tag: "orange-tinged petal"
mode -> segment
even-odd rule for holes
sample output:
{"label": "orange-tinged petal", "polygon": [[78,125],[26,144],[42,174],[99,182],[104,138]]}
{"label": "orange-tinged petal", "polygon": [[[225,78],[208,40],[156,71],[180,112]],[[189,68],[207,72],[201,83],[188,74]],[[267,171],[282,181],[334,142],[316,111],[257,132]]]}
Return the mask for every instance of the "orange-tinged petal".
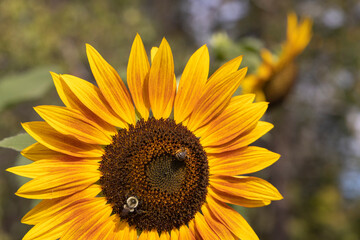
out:
{"label": "orange-tinged petal", "polygon": [[[172,113],[174,98],[173,98],[168,102],[163,115],[166,116],[170,116],[171,112]],[[159,48],[157,47],[152,47],[151,52],[151,62],[153,62],[153,60]],[[176,84],[173,85],[173,89],[174,95],[176,92]],[[176,83],[176,78],[174,74],[174,80]],[[147,86],[147,87],[145,86],[146,89],[148,89],[148,85]],[[147,83],[148,84],[148,80]]]}
{"label": "orange-tinged petal", "polygon": [[220,191],[211,186],[208,189],[208,194],[210,195],[221,202],[224,202],[232,204],[250,208],[260,207],[268,205],[271,203],[271,200],[256,200],[244,198],[233,194],[228,194],[230,193]]}
{"label": "orange-tinged petal", "polygon": [[73,220],[72,224],[66,230],[62,235],[61,239],[65,240],[74,239],[95,239],[93,238],[89,238],[89,236],[93,235],[97,225],[105,222],[105,221],[110,215],[112,211],[112,207],[106,204],[107,200],[103,197],[100,197],[96,199],[97,204],[90,209],[87,214],[83,214],[83,212],[78,211],[74,211],[72,215],[69,218]]}
{"label": "orange-tinged petal", "polygon": [[79,199],[90,198],[97,196],[102,190],[100,186],[94,184],[72,195],[66,196],[59,198],[51,199],[47,199],[43,200],[32,209],[22,218],[21,222],[25,224],[34,225],[38,223],[46,221],[54,216],[59,215],[62,210],[71,204],[79,200]]}
{"label": "orange-tinged petal", "polygon": [[[201,136],[202,140],[203,140],[210,135],[216,131],[218,127],[226,126],[226,124],[231,120],[226,118],[232,117],[233,114],[241,115],[240,113],[247,110],[251,104],[254,100],[256,95],[252,94],[244,94],[244,95],[232,97],[229,103],[226,107],[222,113],[217,116],[207,125],[193,132],[197,136]],[[214,128],[213,130],[214,126],[215,124],[215,130]],[[219,125],[220,123],[220,126],[216,126]]]}
{"label": "orange-tinged petal", "polygon": [[210,174],[232,176],[251,173],[259,171],[271,165],[279,159],[280,155],[276,153],[270,151],[264,148],[253,146],[251,146],[244,149],[235,150],[230,152],[225,152],[218,154],[209,154],[208,158],[210,169]]}
{"label": "orange-tinged petal", "polygon": [[88,166],[86,165],[95,166],[93,167],[99,166],[99,162],[98,164],[97,161],[89,160],[67,161],[51,160],[40,160],[33,163],[26,165],[18,166],[10,168],[7,169],[7,171],[11,172],[20,176],[31,178],[33,178],[38,177],[51,172],[54,171],[58,171],[62,170],[67,171],[67,169],[78,168],[82,166]]}
{"label": "orange-tinged petal", "polygon": [[75,210],[79,211],[83,214],[86,215],[88,211],[97,205],[98,203],[93,197],[89,199],[83,199],[79,200],[75,203],[61,210],[58,215],[52,217],[47,220],[35,225],[24,237],[23,240],[38,239],[59,239],[64,231],[73,223],[74,219],[68,218]]}
{"label": "orange-tinged petal", "polygon": [[192,219],[188,224],[189,230],[194,239],[202,239],[200,234],[196,228],[195,225],[195,219]]}
{"label": "orange-tinged petal", "polygon": [[64,219],[66,215],[65,216],[64,215],[60,218],[61,220],[60,222],[58,217],[57,222],[52,219],[50,219],[46,221],[40,223],[31,228],[22,239],[24,240],[45,239],[58,239],[61,237],[62,233],[67,227],[71,225],[71,221],[67,222]]}
{"label": "orange-tinged petal", "polygon": [[114,233],[114,229],[117,223],[116,219],[116,215],[112,215],[109,217],[107,217],[104,221],[100,222],[93,227],[92,228],[93,230],[88,232],[83,236],[81,237],[84,239],[110,239],[110,236],[108,235],[112,235]]}
{"label": "orange-tinged petal", "polygon": [[207,124],[215,117],[222,112],[229,103],[232,96],[236,90],[239,86],[241,81],[247,73],[247,67],[233,73],[224,78],[220,81],[208,82],[206,85],[202,96],[196,105],[191,115],[187,126],[191,131],[195,131],[197,129]]}
{"label": "orange-tinged petal", "polygon": [[101,157],[104,152],[100,145],[87,144],[69,136],[66,136],[56,131],[45,122],[29,122],[22,124],[23,128],[36,140],[43,145],[53,150],[66,154],[77,157]]}
{"label": "orange-tinged petal", "polygon": [[169,45],[165,38],[164,38],[160,45],[159,49],[156,54],[154,58],[153,63],[150,70],[149,79],[149,98],[151,107],[153,114],[156,119],[164,118],[168,118],[171,112],[166,111],[168,104],[174,100],[176,89],[175,91],[174,84],[176,87],[176,82],[174,78],[174,65],[172,53]]}
{"label": "orange-tinged petal", "polygon": [[108,238],[108,239],[113,240],[118,240],[133,239],[129,237],[130,230],[129,226],[126,221],[117,221],[116,226],[115,224],[114,229]]}
{"label": "orange-tinged petal", "polygon": [[170,233],[171,237],[170,239],[173,240],[179,240],[179,230],[175,228],[171,230],[171,235]]}
{"label": "orange-tinged petal", "polygon": [[211,76],[208,80],[208,83],[212,83],[220,81],[228,76],[229,74],[234,72],[238,70],[242,61],[242,57],[244,56],[239,56],[229,61],[223,65],[216,71]]}
{"label": "orange-tinged petal", "polygon": [[222,153],[224,152],[236,150],[245,147],[254,142],[264,135],[274,127],[271,123],[260,121],[259,120],[256,126],[256,127],[249,132],[245,132],[240,135],[231,141],[223,145],[217,146],[212,146],[204,147],[206,152],[209,154],[214,153]]}
{"label": "orange-tinged petal", "polygon": [[[112,136],[107,134],[100,128],[96,126],[93,122],[89,120],[85,117],[79,112],[65,107],[55,106],[36,106],[35,110],[47,123],[57,131],[65,135],[70,135],[76,138],[81,141],[92,144],[108,145],[112,143]],[[114,128],[113,134],[116,135],[116,129]]]}
{"label": "orange-tinged petal", "polygon": [[218,190],[229,194],[255,200],[279,200],[283,198],[276,188],[268,182],[260,178],[254,177],[230,176],[224,176],[210,175],[210,185],[214,188]]}
{"label": "orange-tinged petal", "polygon": [[[85,117],[96,123],[104,129],[113,132],[114,126],[103,120],[113,120],[105,114],[101,116],[94,114],[93,111],[87,108],[92,106],[90,98],[96,97],[96,93],[92,92],[90,86],[96,87],[89,83],[86,84],[83,82],[87,82],[86,81],[70,75],[63,75],[61,76],[55,73],[51,73],[53,77],[54,83],[59,96],[65,105],[66,107],[80,111]],[[84,91],[88,91],[84,94],[88,96],[86,97],[82,96],[78,93],[74,94],[78,88],[82,88]],[[118,121],[121,125],[126,126],[128,125],[123,121]],[[98,106],[102,106],[100,102]],[[90,84],[91,86],[87,85]]]}
{"label": "orange-tinged petal", "polygon": [[98,166],[95,167],[88,165],[81,167],[77,169],[64,169],[60,171],[54,172],[37,177],[23,185],[16,193],[16,195],[26,198],[37,199],[51,199],[69,195],[73,194],[86,188],[100,179],[100,172],[97,170]]}
{"label": "orange-tinged petal", "polygon": [[204,215],[204,217],[206,221],[212,230],[218,235],[219,239],[225,239],[229,240],[234,239],[234,237],[230,231],[218,220],[210,210],[207,203],[204,203],[201,208],[201,210]]}
{"label": "orange-tinged petal", "polygon": [[86,48],[87,54],[90,66],[95,79],[103,95],[107,101],[116,113],[127,122],[130,124],[135,124],[135,112],[131,97],[125,85],[119,75],[113,67],[108,63],[105,60],[93,47],[88,44],[87,43]]}
{"label": "orange-tinged petal", "polygon": [[258,238],[256,234],[244,218],[238,213],[233,209],[225,204],[223,204],[214,199],[210,195],[207,198],[209,209],[219,221],[223,223],[235,236],[243,240],[257,240]]}
{"label": "orange-tinged petal", "polygon": [[200,236],[202,237],[201,239],[217,240],[219,239],[217,235],[215,233],[209,226],[205,220],[203,215],[201,213],[197,212],[195,215],[195,225],[196,231],[198,231]]}
{"label": "orange-tinged petal", "polygon": [[191,233],[189,229],[186,225],[182,225],[181,227],[180,225],[179,234],[179,240],[195,240],[194,236]]}
{"label": "orange-tinged petal", "polygon": [[127,225],[129,229],[129,233],[127,237],[128,238],[124,238],[124,240],[126,239],[131,240],[135,240],[138,239],[137,233],[137,229],[133,226],[130,227],[127,223]]}
{"label": "orange-tinged petal", "polygon": [[147,81],[148,81],[150,66],[146,52],[142,41],[138,33],[133,43],[130,54],[129,59],[127,71],[127,82],[135,105],[142,118],[146,120],[148,119],[150,106],[148,94],[148,86]]}
{"label": "orange-tinged petal", "polygon": [[161,234],[159,240],[170,240],[171,238],[169,233],[167,232],[161,232]]}
{"label": "orange-tinged petal", "polygon": [[174,107],[174,119],[177,123],[181,122],[189,116],[200,98],[202,92],[205,86],[208,77],[209,67],[209,53],[206,44],[200,48],[192,55],[187,64],[184,70],[179,83],[178,91],[175,98]]}
{"label": "orange-tinged petal", "polygon": [[[44,160],[44,159],[51,160],[59,160],[63,161],[72,160],[81,160],[81,158],[79,158],[71,156],[55,151],[52,150],[37,142],[33,144],[21,151],[21,154],[25,157],[33,161]],[[95,160],[97,158],[95,158],[91,160]],[[98,159],[101,160],[100,156]]]}
{"label": "orange-tinged petal", "polygon": [[82,109],[88,109],[99,118],[108,123],[114,126],[120,127],[124,128],[127,124],[124,120],[115,113],[106,100],[102,94],[99,88],[87,81],[77,77],[70,75],[65,74],[60,76],[60,78],[56,84],[58,89],[63,89],[67,94],[67,99],[71,99],[72,102],[75,102],[72,105],[76,104],[75,108],[79,110],[79,106],[83,105]]}
{"label": "orange-tinged petal", "polygon": [[229,106],[221,113],[219,117],[212,121],[208,125],[208,130],[201,138],[201,144],[204,146],[216,146],[224,144],[234,139],[238,136],[245,132],[249,131],[254,128],[259,120],[263,115],[268,107],[268,103],[264,102],[254,103],[242,108],[236,104],[231,104],[234,102],[230,102]]}

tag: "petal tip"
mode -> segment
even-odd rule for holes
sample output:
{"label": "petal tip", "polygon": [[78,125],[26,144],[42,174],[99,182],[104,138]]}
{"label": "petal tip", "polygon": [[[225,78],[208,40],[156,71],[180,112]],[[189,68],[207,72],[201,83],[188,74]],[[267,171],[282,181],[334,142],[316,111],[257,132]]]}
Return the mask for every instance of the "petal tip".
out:
{"label": "petal tip", "polygon": [[14,170],[15,167],[11,167],[4,170],[11,173],[14,173],[15,175]]}
{"label": "petal tip", "polygon": [[49,72],[53,78],[57,78],[61,75],[60,74],[50,71]]}

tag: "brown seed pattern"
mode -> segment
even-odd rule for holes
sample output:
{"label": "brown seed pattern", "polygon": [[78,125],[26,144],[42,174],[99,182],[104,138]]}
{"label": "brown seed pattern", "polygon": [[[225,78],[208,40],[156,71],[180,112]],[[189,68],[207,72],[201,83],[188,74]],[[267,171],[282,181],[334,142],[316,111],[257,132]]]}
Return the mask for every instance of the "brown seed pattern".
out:
{"label": "brown seed pattern", "polygon": [[[105,147],[105,151],[100,167],[102,174],[100,181],[103,193],[113,208],[113,213],[120,215],[128,198],[134,195],[139,201],[137,209],[120,217],[140,230],[148,230],[169,231],[188,223],[200,209],[205,200],[209,181],[209,172],[207,156],[200,143],[198,138],[182,124],[176,124],[174,120],[168,119],[158,119],[151,118],[147,121],[141,120],[137,122],[135,126],[130,125],[128,130],[122,128],[113,138],[113,143]],[[186,158],[178,159],[179,149],[187,149]]]}

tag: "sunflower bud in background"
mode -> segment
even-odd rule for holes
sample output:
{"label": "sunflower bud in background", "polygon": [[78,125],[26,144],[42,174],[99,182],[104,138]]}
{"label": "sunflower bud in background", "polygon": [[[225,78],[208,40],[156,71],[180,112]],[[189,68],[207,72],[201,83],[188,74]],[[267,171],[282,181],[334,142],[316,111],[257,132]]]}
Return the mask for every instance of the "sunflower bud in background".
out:
{"label": "sunflower bud in background", "polygon": [[281,52],[278,54],[274,54],[266,49],[261,49],[261,55],[262,61],[256,72],[247,76],[241,84],[242,92],[245,93],[256,93],[256,101],[267,101],[271,103],[279,103],[286,97],[293,84],[297,74],[297,67],[293,60],[303,51],[308,44],[311,38],[312,21],[308,18],[303,19],[299,24],[295,13],[288,14],[287,35],[286,41],[282,45]]}

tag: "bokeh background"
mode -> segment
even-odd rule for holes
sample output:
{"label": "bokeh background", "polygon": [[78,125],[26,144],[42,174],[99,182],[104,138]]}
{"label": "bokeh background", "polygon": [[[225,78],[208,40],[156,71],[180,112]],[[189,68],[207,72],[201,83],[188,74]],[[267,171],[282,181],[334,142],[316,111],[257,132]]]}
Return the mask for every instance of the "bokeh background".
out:
{"label": "bokeh background", "polygon": [[[140,34],[147,49],[159,45],[163,35],[168,39],[173,51],[176,75],[180,75],[190,55],[203,44],[208,44],[211,56],[211,73],[222,63],[244,53],[243,66],[249,66],[249,72],[255,72],[261,62],[260,50],[265,47],[275,53],[280,50],[280,45],[286,38],[287,13],[294,11],[298,16],[309,16],[313,21],[313,36],[307,48],[296,59],[297,74],[291,78],[293,85],[280,102],[272,103],[264,119],[273,123],[276,127],[257,143],[283,155],[278,162],[257,174],[274,184],[284,196],[283,200],[262,208],[238,209],[244,215],[261,239],[328,239],[360,240],[360,2],[353,0],[318,0],[288,1],[266,0],[120,0],[100,1],[94,0],[56,1],[1,0],[0,8],[0,139],[22,133],[20,122],[41,120],[31,107],[44,104],[61,105],[48,71],[67,73],[93,81],[85,53],[85,43],[90,43],[117,69],[122,77],[126,80],[126,67],[131,45],[136,33]],[[14,196],[18,187],[27,180],[6,172],[6,168],[27,162],[19,156],[17,151],[0,147],[0,240],[20,239],[30,227],[20,223],[21,217],[37,202]]]}

